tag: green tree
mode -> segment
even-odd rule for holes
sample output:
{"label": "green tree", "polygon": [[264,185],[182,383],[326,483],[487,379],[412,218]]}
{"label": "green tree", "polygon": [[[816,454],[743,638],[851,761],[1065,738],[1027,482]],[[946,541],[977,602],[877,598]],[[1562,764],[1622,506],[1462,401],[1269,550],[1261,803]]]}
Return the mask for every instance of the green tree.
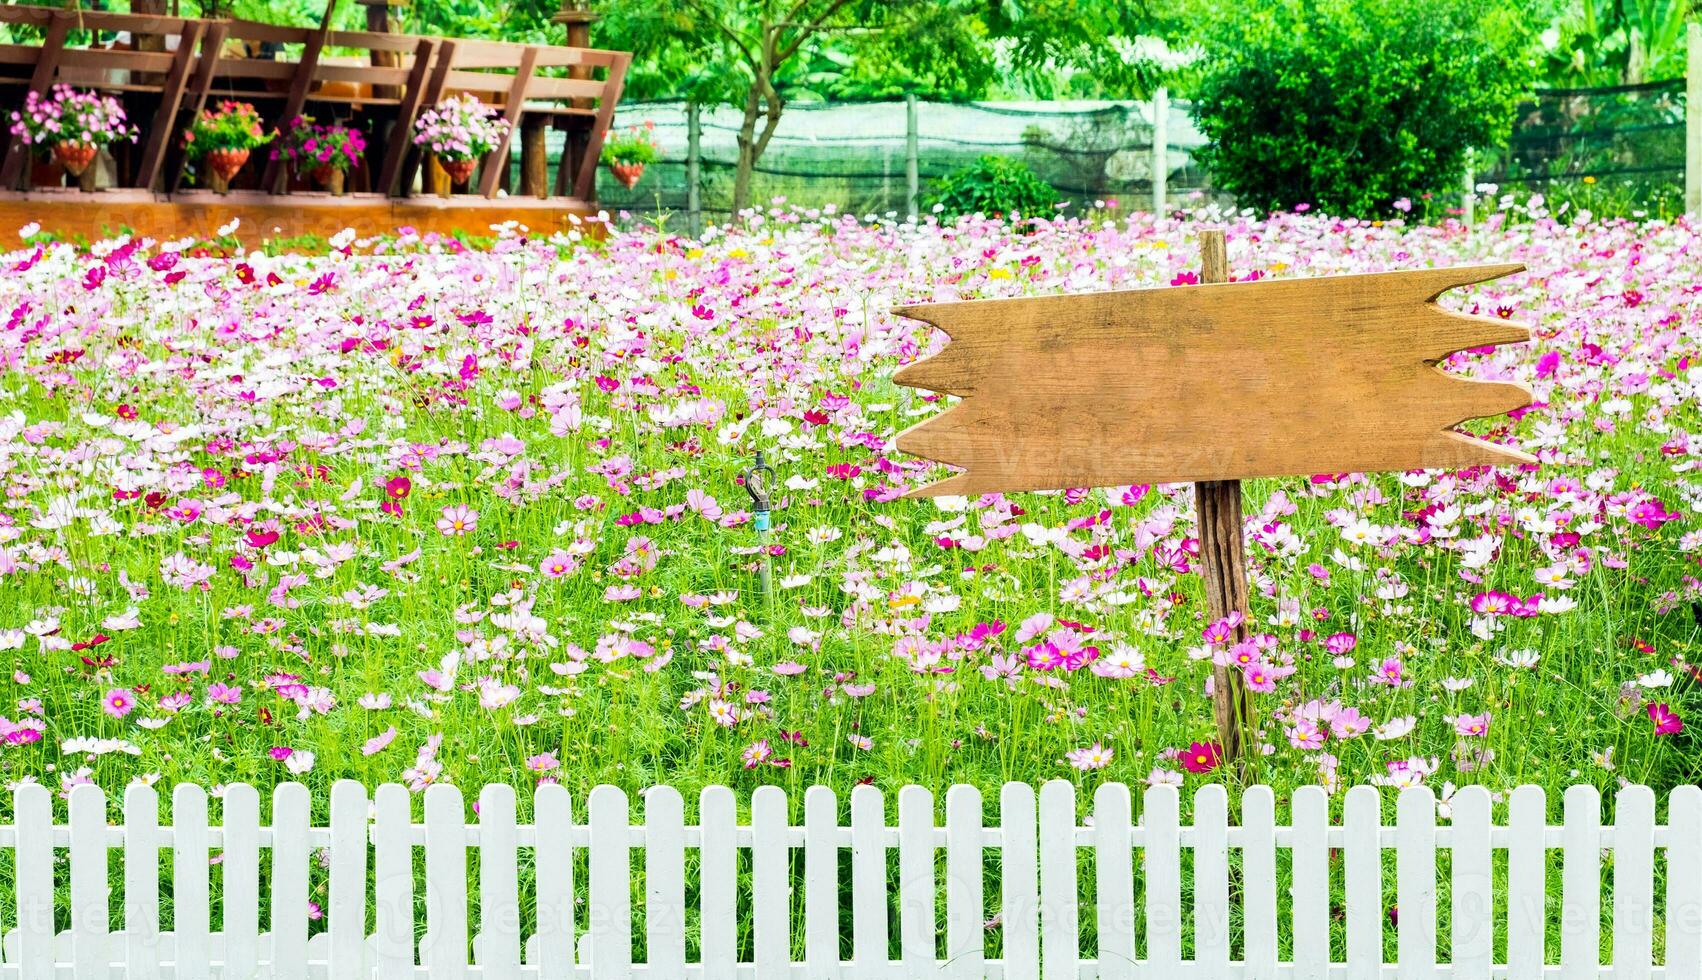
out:
{"label": "green tree", "polygon": [[1547,56],[1543,67],[1547,82],[1564,87],[1639,84],[1647,81],[1684,77],[1686,64],[1685,25],[1693,13],[1693,0],[1572,0],[1540,37]]}
{"label": "green tree", "polygon": [[1276,0],[1263,8],[1241,8],[1212,22],[1205,31],[1193,112],[1210,144],[1198,155],[1219,184],[1245,205],[1277,210],[1304,203],[1345,214],[1384,214],[1395,199],[1452,189],[1459,179],[1468,147],[1498,145],[1506,136],[1518,99],[1527,92],[1533,73],[1534,27],[1513,0]]}

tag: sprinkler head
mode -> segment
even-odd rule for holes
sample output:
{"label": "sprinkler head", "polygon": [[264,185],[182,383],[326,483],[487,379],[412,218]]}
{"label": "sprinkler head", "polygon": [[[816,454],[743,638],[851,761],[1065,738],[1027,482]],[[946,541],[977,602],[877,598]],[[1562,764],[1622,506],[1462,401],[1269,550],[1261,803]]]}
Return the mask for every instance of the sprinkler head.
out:
{"label": "sprinkler head", "polygon": [[758,450],[754,465],[742,471],[740,477],[746,491],[752,499],[754,511],[765,516],[770,509],[770,495],[774,485],[775,471],[765,463],[764,454]]}

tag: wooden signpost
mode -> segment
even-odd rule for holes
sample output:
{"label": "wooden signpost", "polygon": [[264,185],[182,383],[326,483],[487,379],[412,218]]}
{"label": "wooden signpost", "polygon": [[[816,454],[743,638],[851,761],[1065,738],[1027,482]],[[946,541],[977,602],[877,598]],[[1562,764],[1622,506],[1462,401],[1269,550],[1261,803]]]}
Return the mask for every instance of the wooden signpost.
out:
{"label": "wooden signpost", "polygon": [[[1246,639],[1249,625],[1240,480],[1244,478],[1529,463],[1534,457],[1453,430],[1466,419],[1503,414],[1531,403],[1531,391],[1521,384],[1473,381],[1444,374],[1436,363],[1461,349],[1529,341],[1528,328],[1505,320],[1446,311],[1433,302],[1443,291],[1523,271],[1520,265],[1493,265],[1301,279],[1229,283],[1223,231],[1201,234],[1201,284],[1085,294],[916,305],[893,311],[938,326],[952,341],[942,352],[898,371],[896,383],[962,397],[959,404],[900,433],[898,449],[965,469],[965,473],[910,491],[912,497],[1194,481],[1200,528],[1200,561],[1213,620],[1240,614],[1233,642]],[[1214,668],[1214,713],[1225,763],[1240,759],[1251,718],[1239,671]]]}

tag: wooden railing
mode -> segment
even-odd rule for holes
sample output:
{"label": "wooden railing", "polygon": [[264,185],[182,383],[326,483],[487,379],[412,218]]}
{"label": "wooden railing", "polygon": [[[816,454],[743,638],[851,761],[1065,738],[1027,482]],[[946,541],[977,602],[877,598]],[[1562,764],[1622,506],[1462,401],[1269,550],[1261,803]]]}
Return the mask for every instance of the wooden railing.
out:
{"label": "wooden railing", "polygon": [[[368,134],[368,152],[353,188],[385,196],[409,195],[424,159],[412,143],[413,123],[421,111],[455,92],[470,92],[500,109],[511,124],[510,137],[484,160],[474,187],[481,198],[495,198],[500,190],[537,197],[564,196],[588,203],[594,196],[595,169],[631,56],[626,52],[441,37],[283,26],[237,19],[205,19],[18,6],[0,6],[0,24],[34,27],[43,33],[40,44],[0,44],[0,109],[6,118],[32,91],[47,92],[56,82],[107,92],[122,100],[130,120],[142,130],[139,144],[115,146],[116,186],[173,193],[183,187],[187,167],[179,151],[182,127],[209,104],[225,98],[254,103],[270,125],[280,127],[299,114],[356,125]],[[248,169],[247,186],[268,193],[286,193],[291,186],[281,161],[262,158]],[[0,171],[0,193],[24,186],[27,147],[2,133],[7,145]],[[547,129],[565,132],[565,146],[552,184],[544,155]],[[509,187],[509,161],[515,140],[524,143],[520,187]],[[300,47],[293,61],[272,57],[286,47]],[[150,51],[116,45],[148,38]]]}

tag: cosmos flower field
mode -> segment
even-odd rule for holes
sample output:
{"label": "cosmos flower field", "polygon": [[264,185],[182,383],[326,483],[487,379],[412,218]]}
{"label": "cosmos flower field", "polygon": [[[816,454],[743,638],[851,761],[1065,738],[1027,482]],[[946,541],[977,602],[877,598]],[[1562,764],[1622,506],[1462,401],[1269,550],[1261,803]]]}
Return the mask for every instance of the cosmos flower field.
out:
{"label": "cosmos flower field", "polygon": [[[223,249],[142,239],[16,246],[0,265],[0,649],[12,665],[0,711],[0,772],[7,783],[254,782],[457,784],[563,784],[783,786],[1028,781],[1235,782],[1218,758],[1206,686],[1214,659],[1244,671],[1260,726],[1255,777],[1276,787],[1431,784],[1445,802],[1453,787],[1690,782],[1699,768],[1686,724],[1695,705],[1702,500],[1697,305],[1702,237],[1686,225],[1549,215],[1538,203],[1506,206],[1473,227],[1227,216],[1233,275],[1287,277],[1518,260],[1530,272],[1447,295],[1444,304],[1531,323],[1536,342],[1453,355],[1447,371],[1532,385],[1532,408],[1468,428],[1539,456],[1535,468],[1260,480],[1246,484],[1254,641],[1232,647],[1204,611],[1190,486],[1164,485],[932,501],[897,498],[946,471],[893,449],[894,434],[945,405],[891,382],[893,370],[944,345],[931,327],[886,312],[897,303],[1177,284],[1193,279],[1197,220],[1075,218],[1020,231],[990,220],[912,227],[782,209],[698,243],[643,229],[532,240],[511,231],[487,249],[409,235],[365,242],[341,235],[327,255],[268,255],[240,228]],[[758,534],[740,474],[760,449],[777,471],[773,530]],[[772,566],[772,601],[757,585],[763,560]]]}

